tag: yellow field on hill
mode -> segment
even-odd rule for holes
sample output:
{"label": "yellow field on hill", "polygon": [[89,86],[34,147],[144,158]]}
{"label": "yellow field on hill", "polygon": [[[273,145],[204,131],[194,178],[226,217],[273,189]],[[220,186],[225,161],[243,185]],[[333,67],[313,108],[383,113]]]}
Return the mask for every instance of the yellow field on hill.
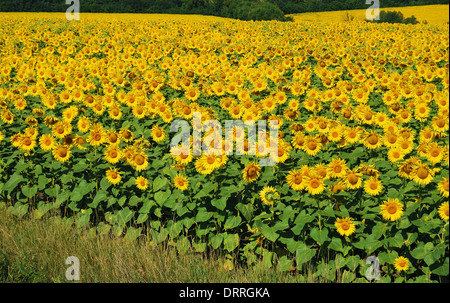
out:
{"label": "yellow field on hill", "polygon": [[[415,16],[419,22],[428,22],[428,24],[437,25],[443,24],[449,21],[449,5],[429,5],[425,6],[398,7],[390,8],[382,8],[379,10],[392,11],[401,11],[405,17]],[[339,11],[323,12],[317,12],[288,15],[293,17],[296,22],[308,21],[321,22],[344,22],[347,18],[347,12],[357,20],[362,20],[366,18],[366,9],[362,9],[358,10]]]}
{"label": "yellow field on hill", "polygon": [[[86,13],[80,12],[80,20],[99,20],[103,19],[113,20],[117,19],[124,20],[150,20],[148,21],[157,20],[162,20],[185,21],[191,20],[194,21],[218,21],[233,20],[231,19],[213,16],[195,15],[167,14],[141,14],[113,13],[109,14],[95,13]],[[0,20],[6,18],[16,19],[17,18],[24,18],[28,19],[32,18],[55,19],[66,19],[66,13],[59,13],[39,12],[35,13],[23,12],[14,12],[12,13],[0,13]]]}

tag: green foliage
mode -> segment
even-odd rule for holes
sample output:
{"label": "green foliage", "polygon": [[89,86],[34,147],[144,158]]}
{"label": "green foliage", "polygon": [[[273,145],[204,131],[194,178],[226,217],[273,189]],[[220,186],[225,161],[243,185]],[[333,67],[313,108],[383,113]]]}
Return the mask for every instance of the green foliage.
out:
{"label": "green foliage", "polygon": [[396,23],[411,24],[415,24],[419,23],[414,15],[410,17],[406,18],[404,16],[400,11],[380,11],[379,20],[373,20],[369,22],[382,23]]}
{"label": "green foliage", "polygon": [[[244,20],[268,20],[291,21],[291,19],[282,15],[289,14],[308,12],[329,11],[355,9],[362,9],[370,7],[364,1],[358,0],[268,0],[264,1],[254,0],[215,0],[211,1],[205,0],[84,0],[80,1],[80,12],[112,13],[164,13],[187,14],[197,14],[212,15],[239,19]],[[0,11],[11,12],[65,12],[69,6],[63,0],[37,0],[33,1],[21,0],[2,0],[0,3]],[[448,0],[418,0],[414,1],[402,0],[383,0],[381,3],[382,7],[394,7],[437,4],[448,4]]]}

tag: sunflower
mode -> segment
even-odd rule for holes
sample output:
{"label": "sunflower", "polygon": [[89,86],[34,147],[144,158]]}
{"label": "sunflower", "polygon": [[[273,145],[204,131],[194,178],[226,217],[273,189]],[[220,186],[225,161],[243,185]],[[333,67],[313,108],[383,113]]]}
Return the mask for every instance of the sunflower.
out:
{"label": "sunflower", "polygon": [[431,142],[430,144],[429,142],[428,148],[426,153],[426,157],[428,161],[429,161],[434,165],[438,163],[442,160],[444,155],[443,148],[440,146],[439,146],[437,142]]}
{"label": "sunflower", "polygon": [[196,101],[200,96],[200,90],[192,86],[191,86],[187,88],[185,92],[185,98],[190,101]]}
{"label": "sunflower", "polygon": [[381,182],[377,177],[373,176],[370,176],[364,183],[364,189],[366,193],[372,196],[376,196],[380,194],[382,190],[383,187]]}
{"label": "sunflower", "polygon": [[434,176],[434,171],[431,169],[426,165],[420,162],[413,168],[411,175],[412,175],[413,181],[421,185],[425,185],[429,184],[432,180]]}
{"label": "sunflower", "polygon": [[105,136],[105,141],[110,144],[114,145],[118,145],[120,142],[120,135],[116,132],[112,130],[107,130]]}
{"label": "sunflower", "polygon": [[67,146],[72,147],[75,143],[74,137],[75,138],[73,135],[69,135],[65,136],[62,140],[62,144],[66,145]]}
{"label": "sunflower", "polygon": [[111,168],[106,171],[106,178],[110,183],[115,185],[121,181],[121,176],[119,172],[116,169],[112,168]]}
{"label": "sunflower", "polygon": [[337,218],[334,224],[338,232],[341,236],[349,236],[355,232],[356,228],[354,222],[348,217],[344,218]]}
{"label": "sunflower", "polygon": [[327,138],[328,136],[329,141],[336,142],[340,142],[343,135],[343,126],[337,126],[329,129]]}
{"label": "sunflower", "polygon": [[398,134],[395,132],[385,132],[384,136],[383,137],[383,143],[386,147],[391,148],[395,146],[398,142],[399,138]]}
{"label": "sunflower", "polygon": [[121,110],[119,105],[115,103],[116,104],[114,104],[108,108],[108,114],[111,119],[115,120],[119,120],[122,116],[123,115],[122,110]]}
{"label": "sunflower", "polygon": [[291,188],[297,191],[301,191],[305,186],[303,178],[302,172],[298,171],[294,169],[295,170],[291,170],[286,177],[287,183]]}
{"label": "sunflower", "polygon": [[52,135],[47,134],[43,134],[39,140],[39,146],[44,150],[51,150],[55,145],[55,140]]}
{"label": "sunflower", "polygon": [[328,174],[329,174],[331,178],[341,178],[345,176],[348,169],[348,168],[345,161],[339,158],[334,158],[328,165]]}
{"label": "sunflower", "polygon": [[84,133],[86,133],[89,129],[91,125],[91,123],[88,117],[84,116],[83,116],[78,119],[77,126],[78,130]]}
{"label": "sunflower", "polygon": [[276,190],[276,189],[270,186],[266,186],[259,192],[259,196],[263,203],[270,206],[274,204],[277,200],[279,198],[279,194]]}
{"label": "sunflower", "polygon": [[164,141],[164,140],[166,136],[164,129],[156,125],[155,124],[152,128],[151,134],[152,138],[155,142],[159,142]]}
{"label": "sunflower", "polygon": [[344,177],[343,176],[344,182],[345,184],[348,189],[356,189],[361,187],[362,183],[362,177],[361,179],[362,174],[357,172],[354,170],[348,170]]}
{"label": "sunflower", "polygon": [[432,118],[431,125],[433,130],[439,133],[442,133],[448,131],[449,127],[449,123],[447,118],[443,116],[436,116]]}
{"label": "sunflower", "polygon": [[182,165],[186,165],[192,161],[193,157],[191,151],[189,147],[184,147],[180,146],[182,147],[172,147],[170,151],[172,157],[177,163]]}
{"label": "sunflower", "polygon": [[69,158],[71,154],[71,152],[70,147],[62,144],[58,144],[53,148],[52,153],[55,159],[60,162],[66,162]]}
{"label": "sunflower", "polygon": [[219,167],[221,163],[221,159],[216,155],[211,153],[212,154],[207,154],[203,153],[197,160],[195,165],[198,172],[202,174],[209,174],[217,168],[219,168]]}
{"label": "sunflower", "polygon": [[255,163],[254,162],[247,165],[246,166],[243,172],[243,178],[246,182],[250,183],[255,181],[260,175],[261,171],[261,167]]}
{"label": "sunflower", "polygon": [[315,136],[306,136],[305,139],[305,141],[303,145],[303,149],[307,154],[311,156],[315,156],[320,150],[322,146],[322,145],[319,141]]}
{"label": "sunflower", "polygon": [[122,157],[122,153],[120,149],[119,149],[117,145],[110,145],[106,150],[104,154],[106,161],[112,164],[114,164],[120,161]]}
{"label": "sunflower", "polygon": [[271,159],[276,162],[279,163],[284,163],[289,157],[289,150],[291,149],[290,145],[284,144],[281,142],[279,142],[278,147],[276,151],[276,153],[272,153],[275,155],[273,157],[271,153]]}
{"label": "sunflower", "polygon": [[91,128],[89,133],[88,142],[93,146],[99,146],[104,143],[106,138],[104,129],[103,128],[100,124],[97,124],[97,125]]}
{"label": "sunflower", "polygon": [[322,193],[325,189],[325,187],[323,181],[320,177],[312,175],[310,176],[303,177],[305,178],[305,188],[310,194],[314,195]]}
{"label": "sunflower", "polygon": [[38,125],[38,120],[35,118],[30,116],[25,119],[25,123],[29,125],[34,127]]}
{"label": "sunflower", "polygon": [[419,102],[421,103],[416,104],[414,111],[414,115],[415,119],[421,122],[425,122],[428,118],[429,117],[430,109],[428,105],[424,102]]}
{"label": "sunflower", "polygon": [[302,149],[305,142],[305,137],[304,133],[300,132],[297,132],[292,139],[291,143],[293,147],[298,149]]}
{"label": "sunflower", "polygon": [[132,113],[135,118],[140,119],[144,118],[146,116],[147,112],[144,106],[137,105],[132,108]]}
{"label": "sunflower", "polygon": [[347,143],[355,143],[359,141],[361,136],[361,129],[358,127],[345,127],[344,133],[344,138]]}
{"label": "sunflower", "polygon": [[122,128],[119,132],[120,138],[122,138],[126,143],[131,142],[134,138],[134,136],[132,132],[127,129]]}
{"label": "sunflower", "polygon": [[410,263],[409,259],[402,256],[398,257],[394,260],[394,266],[397,271],[407,271],[409,268],[409,263]]}
{"label": "sunflower", "polygon": [[414,148],[414,146],[413,142],[407,139],[402,138],[397,142],[397,146],[402,150],[405,155],[410,153]]}
{"label": "sunflower", "polygon": [[35,147],[37,144],[34,138],[31,136],[25,134],[20,137],[19,145],[18,148],[25,151],[30,151],[35,148]]}
{"label": "sunflower", "polygon": [[445,176],[438,184],[438,189],[442,195],[444,197],[448,198],[449,196],[449,178],[445,178]]}
{"label": "sunflower", "polygon": [[143,190],[143,191],[147,189],[149,184],[148,179],[142,176],[140,176],[135,179],[135,183],[138,188],[138,189]]}
{"label": "sunflower", "polygon": [[136,171],[140,172],[141,171],[147,168],[149,163],[148,162],[148,158],[144,151],[138,151],[133,154],[131,161],[132,166],[134,166]]}
{"label": "sunflower", "polygon": [[0,143],[4,138],[4,136],[0,130]]}
{"label": "sunflower", "polygon": [[403,206],[396,197],[395,199],[389,199],[385,201],[384,202],[380,207],[381,210],[380,214],[382,215],[385,220],[395,221],[399,219],[403,214]]}
{"label": "sunflower", "polygon": [[66,122],[71,123],[76,116],[78,115],[78,108],[75,106],[71,106],[67,108],[62,112],[62,121]]}
{"label": "sunflower", "polygon": [[449,220],[449,202],[447,201],[448,202],[444,202],[439,206],[438,210],[439,216],[440,216],[442,220]]}
{"label": "sunflower", "polygon": [[420,142],[429,142],[433,140],[435,138],[436,134],[430,126],[426,126],[421,130],[419,134],[419,138]]}
{"label": "sunflower", "polygon": [[184,176],[180,174],[178,174],[174,177],[173,182],[175,187],[180,190],[183,191],[187,189],[189,185],[189,183],[188,179]]}
{"label": "sunflower", "polygon": [[369,149],[374,149],[378,148],[383,144],[382,139],[382,137],[377,133],[373,131],[369,132],[370,133],[365,134],[363,141],[364,146]]}
{"label": "sunflower", "polygon": [[72,129],[72,125],[70,123],[62,121],[59,121],[52,125],[52,132],[53,136],[57,138],[62,139],[67,135],[71,133]]}
{"label": "sunflower", "polygon": [[405,155],[403,150],[397,147],[396,147],[389,149],[389,150],[387,154],[388,158],[388,160],[392,163],[394,163],[398,161],[403,159]]}

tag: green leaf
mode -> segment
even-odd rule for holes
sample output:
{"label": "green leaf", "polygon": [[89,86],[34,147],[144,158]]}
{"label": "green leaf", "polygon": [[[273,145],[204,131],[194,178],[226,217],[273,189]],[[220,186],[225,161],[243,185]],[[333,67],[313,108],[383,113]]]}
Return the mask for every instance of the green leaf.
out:
{"label": "green leaf", "polygon": [[170,190],[166,191],[160,191],[156,193],[155,192],[154,198],[158,205],[162,207],[166,201],[170,196],[171,194]]}
{"label": "green leaf", "polygon": [[89,209],[78,213],[76,219],[76,226],[77,228],[81,228],[87,225],[89,222],[92,211],[93,210]]}
{"label": "green leaf", "polygon": [[201,242],[199,243],[195,243],[194,242],[193,247],[195,251],[195,252],[200,253],[204,252],[206,250],[207,244],[208,243]]}
{"label": "green leaf", "polygon": [[3,188],[3,190],[7,192],[8,194],[16,188],[19,184],[20,183],[26,180],[26,179],[16,172],[17,173],[14,173],[4,185]]}
{"label": "green leaf", "polygon": [[249,203],[247,204],[242,203],[238,203],[236,206],[236,207],[242,215],[247,221],[251,221],[253,214],[254,209],[253,205]]}
{"label": "green leaf", "polygon": [[278,261],[278,265],[277,269],[281,271],[287,271],[292,267],[293,261],[286,256],[281,256]]}
{"label": "green leaf", "polygon": [[100,182],[100,188],[103,190],[107,190],[112,184],[108,181],[106,177],[105,178],[104,176]]}
{"label": "green leaf", "polygon": [[402,235],[401,236],[401,232],[397,232],[393,238],[392,236],[389,240],[389,245],[399,248],[403,246],[404,241],[405,241]]}
{"label": "green leaf", "polygon": [[262,225],[261,233],[269,240],[273,242],[275,242],[278,238],[280,236],[273,227],[271,227],[267,225]]}
{"label": "green leaf", "polygon": [[209,239],[209,243],[210,243],[213,249],[218,249],[220,246],[223,240],[223,234],[221,233],[219,234],[211,235]]}
{"label": "green leaf", "polygon": [[322,245],[327,241],[329,240],[328,233],[328,229],[326,228],[322,228],[324,229],[320,230],[317,228],[313,228],[310,234],[313,239],[320,245]]}
{"label": "green leaf", "polygon": [[450,258],[446,257],[443,263],[440,264],[436,266],[433,266],[432,273],[444,277],[448,277],[449,273],[449,259]]}
{"label": "green leaf", "polygon": [[175,238],[179,235],[183,228],[183,222],[179,221],[178,222],[170,221],[167,225],[167,230],[169,231],[169,235],[171,238]]}
{"label": "green leaf", "polygon": [[342,244],[342,240],[340,238],[334,237],[333,237],[328,247],[329,248],[336,251],[342,251],[343,247]]}
{"label": "green leaf", "polygon": [[23,204],[20,202],[16,202],[14,205],[9,207],[8,210],[9,211],[20,218],[21,218],[28,213],[29,205],[30,204]]}
{"label": "green leaf", "polygon": [[103,190],[99,190],[95,196],[92,202],[87,204],[90,208],[97,208],[98,204],[103,201],[106,201],[107,195],[107,193]]}
{"label": "green leaf", "polygon": [[229,216],[225,222],[224,227],[225,231],[226,230],[232,229],[236,227],[241,223],[242,219],[241,217],[237,216],[231,216],[230,218]]}
{"label": "green leaf", "polygon": [[217,183],[207,182],[207,183],[203,185],[202,189],[192,198],[196,199],[199,199],[207,196],[218,187]]}
{"label": "green leaf", "polygon": [[411,252],[411,256],[418,260],[424,259],[427,254],[432,251],[434,247],[433,243],[429,242],[424,245],[423,241],[422,243],[421,241],[418,246],[413,250]]}
{"label": "green leaf", "polygon": [[368,236],[365,241],[365,249],[367,254],[371,254],[372,253],[377,249],[383,245],[383,241],[378,240],[373,234],[372,234]]}
{"label": "green leaf", "polygon": [[237,234],[226,234],[223,241],[224,241],[224,248],[229,252],[231,252],[237,248],[239,244],[239,235]]}
{"label": "green leaf", "polygon": [[209,212],[205,209],[207,208],[200,208],[195,218],[195,221],[198,223],[204,222],[208,220],[212,217],[213,213],[214,212]]}
{"label": "green leaf", "polygon": [[48,178],[44,175],[40,175],[38,178],[38,190],[42,190],[46,188],[46,186],[51,180],[52,179]]}
{"label": "green leaf", "polygon": [[211,204],[215,207],[220,210],[224,210],[226,207],[227,197],[222,197],[220,198],[215,198],[211,200]]}
{"label": "green leaf", "polygon": [[395,260],[398,256],[398,253],[395,251],[383,251],[379,253],[378,252],[377,257],[381,265],[388,264],[393,264]]}
{"label": "green leaf", "polygon": [[132,227],[128,227],[126,233],[125,237],[123,238],[129,241],[133,241],[137,239],[141,234],[142,229],[141,227],[137,228]]}
{"label": "green leaf", "polygon": [[31,187],[27,186],[29,185],[24,185],[21,189],[22,192],[26,197],[31,198],[35,196],[38,190],[37,184]]}
{"label": "green leaf", "polygon": [[296,259],[297,266],[300,266],[311,260],[315,255],[316,254],[316,250],[314,249],[310,249],[306,244],[302,243],[297,249],[296,251],[296,255],[295,259]]}
{"label": "green leaf", "polygon": [[169,180],[167,178],[158,176],[158,178],[157,176],[153,182],[153,191],[156,192],[163,188],[167,185],[169,184]]}
{"label": "green leaf", "polygon": [[125,226],[127,222],[129,222],[134,215],[134,211],[131,210],[127,207],[124,208],[124,209],[116,211],[115,216],[116,214],[119,226]]}
{"label": "green leaf", "polygon": [[140,213],[137,219],[136,220],[136,224],[140,224],[146,221],[147,221],[148,218],[148,214],[146,213]]}

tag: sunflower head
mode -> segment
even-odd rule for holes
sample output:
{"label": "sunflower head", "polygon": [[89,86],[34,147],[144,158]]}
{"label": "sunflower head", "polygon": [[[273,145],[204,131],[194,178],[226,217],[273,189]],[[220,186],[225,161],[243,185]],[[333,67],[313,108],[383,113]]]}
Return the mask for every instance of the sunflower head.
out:
{"label": "sunflower head", "polygon": [[346,218],[337,218],[334,224],[338,232],[341,236],[349,236],[355,232],[356,228],[354,222],[348,217]]}
{"label": "sunflower head", "polygon": [[399,219],[400,219],[403,214],[403,206],[399,201],[399,200],[395,198],[396,199],[389,199],[385,201],[384,202],[380,207],[381,208],[381,212],[380,212],[385,220],[395,221]]}
{"label": "sunflower head", "polygon": [[276,190],[275,188],[268,186],[269,187],[264,187],[259,193],[259,195],[263,203],[267,205],[273,205],[279,198],[279,194]]}

